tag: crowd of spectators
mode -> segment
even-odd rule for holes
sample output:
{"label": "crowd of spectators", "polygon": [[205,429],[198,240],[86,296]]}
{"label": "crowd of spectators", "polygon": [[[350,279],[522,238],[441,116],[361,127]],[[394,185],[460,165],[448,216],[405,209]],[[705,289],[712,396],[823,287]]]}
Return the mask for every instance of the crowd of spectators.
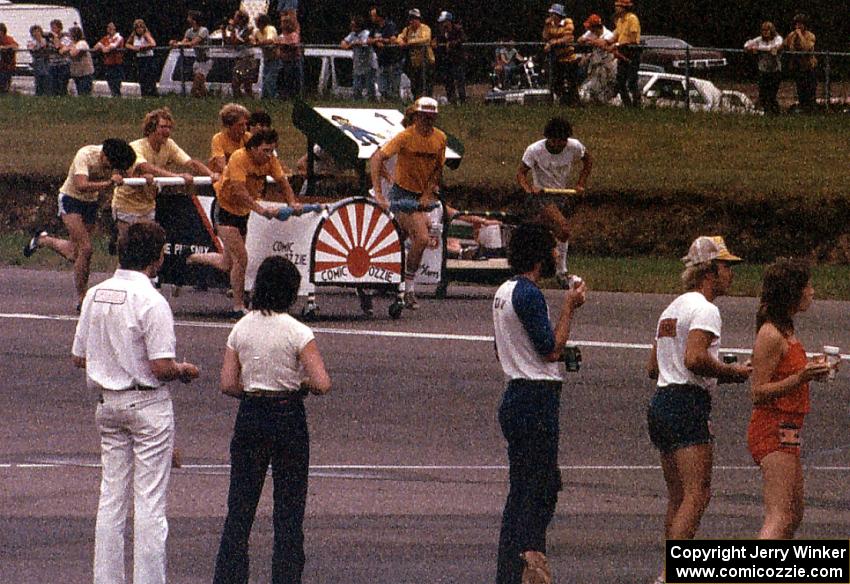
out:
{"label": "crowd of spectators", "polygon": [[[641,25],[632,0],[614,0],[614,18],[609,27],[597,13],[586,17],[582,32],[563,4],[552,3],[542,22],[539,51],[545,71],[545,82],[533,70],[533,62],[521,54],[512,35],[504,35],[491,60],[495,91],[546,84],[560,104],[575,107],[585,103],[608,103],[618,95],[623,105],[640,107],[641,95],[637,82],[642,50]],[[443,84],[447,103],[465,103],[468,62],[467,35],[456,14],[443,9],[430,26],[417,6],[407,9],[403,26],[397,25],[381,6],[373,6],[367,14],[350,15],[350,31],[338,44],[353,53],[353,99],[390,100],[435,96],[435,83]],[[33,25],[24,47],[0,24],[0,93],[8,92],[16,66],[16,50],[29,50],[36,95],[66,95],[72,78],[78,95],[90,95],[97,65],[106,80],[112,97],[120,97],[129,64],[134,64],[142,96],[156,96],[162,58],[156,54],[157,41],[142,19],[136,19],[126,39],[111,21],[104,34],[91,49],[76,24],[66,31],[61,21],[53,20],[46,34],[40,25]],[[303,41],[296,0],[278,0],[267,13],[252,15],[240,8],[211,35],[201,11],[189,10],[184,38],[167,43],[169,47],[192,50],[192,97],[207,96],[207,78],[214,64],[207,47],[217,41],[235,52],[230,83],[234,97],[252,97],[261,69],[257,47],[262,51],[262,98],[290,99],[301,94],[304,84]],[[767,113],[779,113],[777,95],[784,67],[795,81],[799,110],[814,110],[817,87],[815,36],[809,29],[807,15],[798,13],[793,20],[793,29],[784,39],[769,20],[761,25],[761,35],[745,42],[743,51],[756,56],[759,84],[759,106]],[[410,83],[410,95],[402,93],[402,72]]]}

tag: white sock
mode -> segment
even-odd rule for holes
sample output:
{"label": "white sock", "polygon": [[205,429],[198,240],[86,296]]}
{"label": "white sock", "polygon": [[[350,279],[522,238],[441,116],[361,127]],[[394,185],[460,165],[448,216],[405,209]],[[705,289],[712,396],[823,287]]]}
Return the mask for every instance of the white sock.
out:
{"label": "white sock", "polygon": [[560,274],[564,274],[568,273],[568,251],[569,241],[558,241],[556,245],[559,253],[557,268],[557,272]]}

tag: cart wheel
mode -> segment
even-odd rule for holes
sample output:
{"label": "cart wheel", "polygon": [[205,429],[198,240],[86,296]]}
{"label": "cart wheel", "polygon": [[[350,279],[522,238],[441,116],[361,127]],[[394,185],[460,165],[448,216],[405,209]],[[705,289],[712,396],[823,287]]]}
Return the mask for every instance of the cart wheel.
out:
{"label": "cart wheel", "polygon": [[435,298],[441,300],[446,298],[448,283],[440,283],[437,287],[435,291]]}
{"label": "cart wheel", "polygon": [[404,306],[403,303],[397,300],[390,305],[388,310],[389,316],[393,319],[397,319],[401,316],[402,312]]}

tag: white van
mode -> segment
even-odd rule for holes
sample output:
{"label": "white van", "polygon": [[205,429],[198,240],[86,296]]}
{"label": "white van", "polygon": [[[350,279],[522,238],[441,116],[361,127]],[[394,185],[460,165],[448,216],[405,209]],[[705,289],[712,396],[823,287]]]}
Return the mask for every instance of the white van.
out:
{"label": "white van", "polygon": [[[0,0],[0,22],[5,23],[7,27],[7,32],[18,44],[20,48],[25,48],[30,38],[29,30],[31,26],[37,24],[41,26],[45,33],[49,33],[50,29],[49,25],[52,20],[61,20],[65,31],[76,25],[83,28],[82,21],[79,11],[75,8],[62,6],[34,4],[14,4],[9,0]],[[17,75],[30,75],[31,54],[27,51],[17,51],[16,60]]]}

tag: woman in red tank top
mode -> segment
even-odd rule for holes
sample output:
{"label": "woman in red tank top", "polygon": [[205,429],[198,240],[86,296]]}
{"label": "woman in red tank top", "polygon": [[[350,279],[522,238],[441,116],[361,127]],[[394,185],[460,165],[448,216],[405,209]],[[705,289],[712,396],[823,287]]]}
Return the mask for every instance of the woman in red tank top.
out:
{"label": "woman in red tank top", "polygon": [[824,361],[810,362],[794,331],[794,317],[809,308],[813,300],[814,292],[808,265],[800,261],[780,259],[770,266],[764,274],[759,308],[756,321],[757,333],[752,360],[751,391],[753,410],[748,431],[748,446],[755,462],[760,465],[764,480],[765,519],[759,534],[760,539],[792,539],[803,517],[803,478],[800,458],[801,432],[803,420],[809,409],[809,381],[825,379],[830,369]]}

